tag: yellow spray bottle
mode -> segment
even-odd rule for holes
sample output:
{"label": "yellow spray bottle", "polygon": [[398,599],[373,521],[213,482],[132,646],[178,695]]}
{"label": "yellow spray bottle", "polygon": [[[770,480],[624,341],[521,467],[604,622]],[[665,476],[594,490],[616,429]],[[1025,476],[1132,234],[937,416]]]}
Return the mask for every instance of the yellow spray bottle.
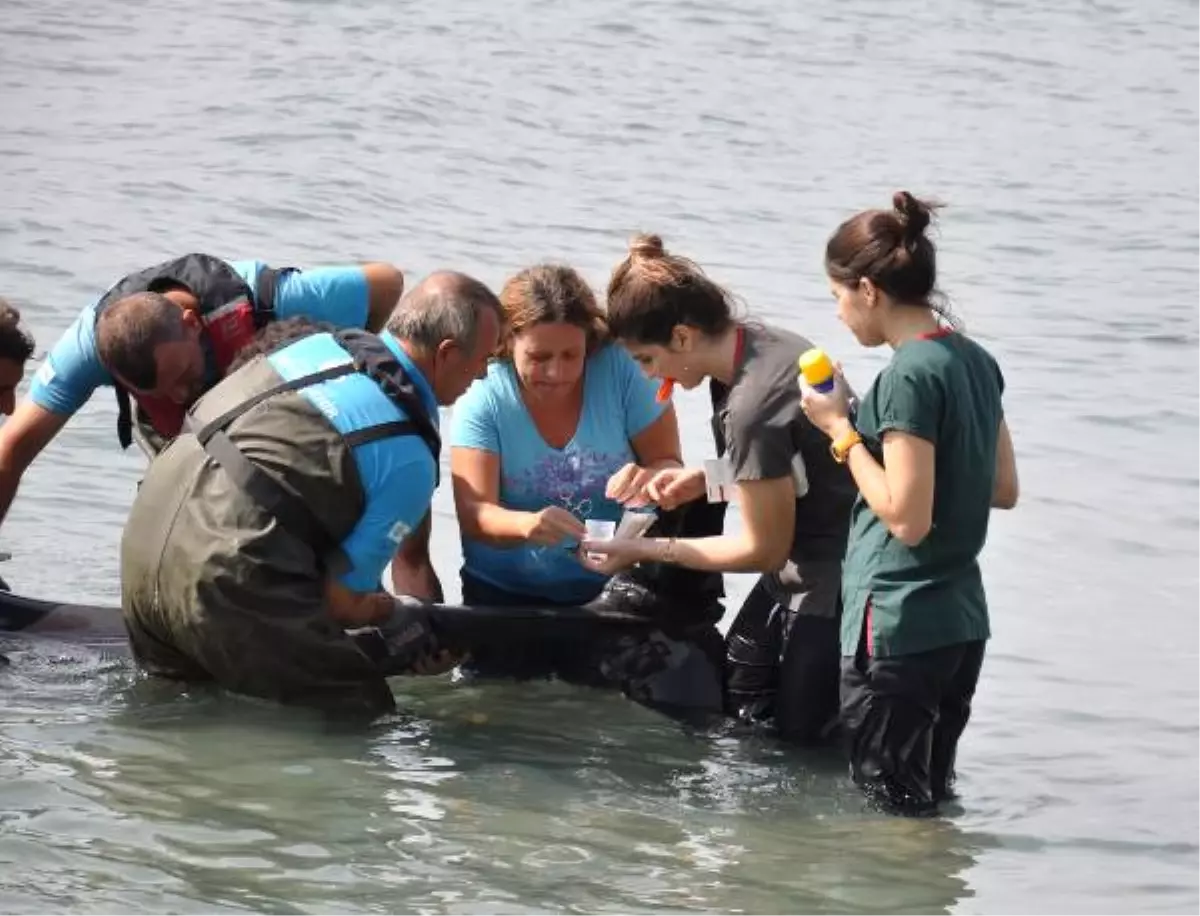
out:
{"label": "yellow spray bottle", "polygon": [[835,388],[835,372],[833,364],[828,355],[821,348],[813,348],[800,355],[798,362],[799,372],[810,386],[819,392],[827,394],[832,392]]}

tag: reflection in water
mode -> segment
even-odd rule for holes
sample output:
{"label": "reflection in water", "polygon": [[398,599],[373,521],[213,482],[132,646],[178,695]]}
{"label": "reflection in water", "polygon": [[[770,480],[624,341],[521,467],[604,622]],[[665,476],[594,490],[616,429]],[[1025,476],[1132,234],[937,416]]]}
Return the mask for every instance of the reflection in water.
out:
{"label": "reflection in water", "polygon": [[[981,843],[947,821],[898,821],[864,812],[835,755],[803,756],[760,738],[694,733],[614,695],[556,684],[465,686],[426,681],[395,681],[408,712],[365,728],[206,690],[188,689],[109,671],[105,717],[75,742],[68,717],[52,729],[6,736],[9,753],[37,765],[44,791],[56,796],[52,816],[44,803],[8,815],[8,842],[52,846],[55,852],[22,879],[61,902],[99,893],[114,905],[144,907],[149,886],[169,899],[272,913],[317,906],[355,912],[385,907],[453,911],[459,906],[552,911],[860,911],[947,912],[971,893],[963,877]],[[88,841],[62,843],[62,830]],[[138,875],[136,887],[117,876]]]}
{"label": "reflection in water", "polygon": [[[886,355],[858,347],[834,315],[821,266],[823,243],[837,221],[902,187],[944,199],[939,269],[956,311],[1000,359],[1022,473],[1022,508],[994,519],[984,562],[995,636],[960,757],[964,812],[946,821],[903,823],[865,813],[838,760],[790,752],[752,735],[690,732],[619,697],[559,686],[395,682],[407,713],[375,725],[328,721],[138,679],[126,664],[0,639],[13,664],[0,670],[0,911],[544,911],[745,910],[1197,911],[1197,466],[1196,4],[1041,4],[1026,0],[932,0],[928,4],[633,1],[406,4],[321,0],[194,4],[90,0],[5,0],[3,169],[0,173],[0,293],[20,305],[43,349],[120,273],[190,249],[301,266],[387,257],[413,280],[438,267],[463,267],[496,287],[519,266],[549,258],[575,264],[600,292],[633,231],[658,231],[743,297],[750,314],[810,336],[839,357],[856,385],[867,385]],[[5,580],[31,595],[115,603],[120,531],[144,461],[114,445],[112,397],[99,394],[32,467],[1,530]],[[460,553],[446,466],[434,506],[433,555],[452,599]],[[689,462],[711,455],[706,391],[675,392]],[[171,61],[146,79],[146,54],[114,53],[114,43]],[[728,576],[731,616],[752,578]]]}

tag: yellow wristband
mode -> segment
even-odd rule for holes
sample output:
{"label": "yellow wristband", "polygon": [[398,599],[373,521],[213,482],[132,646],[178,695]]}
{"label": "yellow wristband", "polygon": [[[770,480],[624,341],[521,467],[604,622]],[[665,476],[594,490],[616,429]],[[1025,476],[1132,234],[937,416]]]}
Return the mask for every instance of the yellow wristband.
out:
{"label": "yellow wristband", "polygon": [[844,464],[848,457],[849,452],[854,446],[863,442],[862,437],[856,429],[852,428],[830,444],[830,450],[835,461],[840,464]]}

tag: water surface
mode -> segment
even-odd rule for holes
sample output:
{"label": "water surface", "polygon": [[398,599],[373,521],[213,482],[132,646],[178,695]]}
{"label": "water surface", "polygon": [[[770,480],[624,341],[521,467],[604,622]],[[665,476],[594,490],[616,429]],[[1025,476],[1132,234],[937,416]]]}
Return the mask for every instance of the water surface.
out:
{"label": "water surface", "polygon": [[[368,0],[179,4],[8,0],[0,59],[0,292],[20,303],[43,348],[120,274],[191,249],[300,266],[383,257],[403,266],[411,281],[439,266],[463,268],[494,284],[535,259],[568,260],[601,289],[632,232],[652,229],[736,291],[754,315],[802,331],[835,353],[864,388],[887,355],[860,350],[836,320],[821,271],[822,244],[839,220],[904,188],[943,199],[942,282],[968,327],[1002,362],[1024,489],[1019,511],[997,515],[983,561],[995,632],[962,758],[963,808],[936,822],[891,821],[865,812],[836,759],[806,756],[757,739],[692,734],[620,698],[556,685],[457,687],[440,680],[396,681],[405,713],[364,732],[138,678],[127,664],[7,638],[0,646],[15,662],[0,679],[0,910],[39,912],[444,912],[590,911],[1195,912],[1197,891],[1197,23],[1196,5],[935,1],[918,7],[854,0],[821,10],[750,0],[735,5],[657,1],[389,4]],[[112,397],[102,392],[32,468],[3,530],[4,574],[21,592],[80,600],[117,600],[116,546],[142,461],[116,448]],[[456,597],[459,554],[448,486],[437,494],[434,551],[449,596]],[[704,395],[680,396],[688,460],[711,455]],[[731,576],[731,611],[751,581]]]}

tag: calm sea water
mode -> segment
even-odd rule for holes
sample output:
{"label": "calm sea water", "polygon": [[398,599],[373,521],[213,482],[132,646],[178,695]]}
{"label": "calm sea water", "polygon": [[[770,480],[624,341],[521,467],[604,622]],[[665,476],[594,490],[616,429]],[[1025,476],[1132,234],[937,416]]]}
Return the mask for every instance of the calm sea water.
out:
{"label": "calm sea water", "polygon": [[[887,354],[861,351],[836,321],[821,271],[822,243],[839,220],[902,187],[946,200],[941,239],[943,284],[972,332],[1001,359],[1024,488],[1018,512],[997,515],[984,561],[995,632],[962,758],[963,809],[931,823],[888,820],[865,812],[836,759],[809,757],[765,741],[691,735],[621,698],[554,685],[461,687],[436,679],[396,682],[406,712],[366,732],[336,731],[259,704],[184,692],[138,678],[128,665],[25,640],[0,640],[15,664],[0,674],[0,911],[437,912],[598,911],[1195,912],[1197,908],[1197,503],[1197,5],[1179,0],[1138,3],[848,0],[821,11],[759,0],[728,4],[651,0],[424,4],[362,0],[187,4],[7,0],[0,28],[0,292],[21,304],[44,349],[88,301],[124,272],[191,249],[300,266],[383,257],[404,266],[411,280],[441,265],[468,270],[495,284],[534,259],[569,260],[600,288],[634,230],[655,230],[736,290],[756,316],[800,330],[828,346],[864,388]],[[115,601],[119,532],[142,462],[116,449],[111,398],[103,393],[32,468],[2,532],[6,578],[26,594]],[[437,495],[436,562],[453,597],[459,556],[448,487]],[[702,393],[681,397],[688,459],[711,455]],[[729,577],[732,612],[750,579]]]}

